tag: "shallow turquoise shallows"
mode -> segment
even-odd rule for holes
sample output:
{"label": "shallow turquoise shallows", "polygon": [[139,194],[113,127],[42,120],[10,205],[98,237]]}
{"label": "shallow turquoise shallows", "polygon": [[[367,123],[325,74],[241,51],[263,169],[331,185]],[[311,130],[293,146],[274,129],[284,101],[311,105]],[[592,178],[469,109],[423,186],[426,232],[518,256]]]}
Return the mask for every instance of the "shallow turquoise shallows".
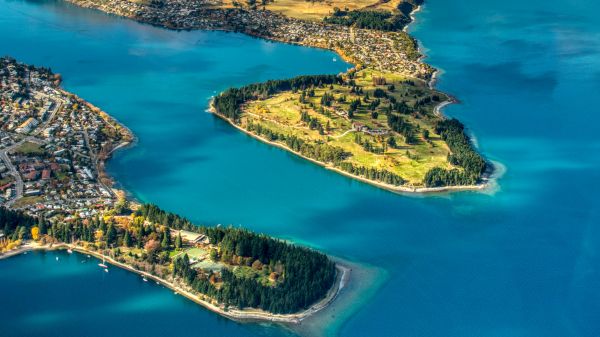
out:
{"label": "shallow turquoise shallows", "polygon": [[[325,332],[345,336],[552,336],[598,336],[600,332],[600,189],[600,111],[594,99],[600,91],[600,4],[591,0],[457,1],[429,0],[410,30],[424,45],[431,64],[443,70],[438,87],[462,100],[444,111],[464,121],[484,154],[500,166],[499,186],[490,193],[468,192],[429,197],[396,195],[341,176],[252,139],[206,112],[209,97],[228,87],[303,74],[336,73],[349,67],[331,52],[267,42],[242,35],[219,32],[172,32],[55,2],[1,0],[0,5],[0,54],[9,54],[25,62],[48,66],[65,77],[64,87],[99,106],[131,128],[140,139],[136,147],[118,152],[109,164],[109,170],[123,188],[142,201],[152,202],[204,224],[234,224],[304,244],[361,264],[373,266],[385,271],[376,293],[356,302],[352,317],[340,316]],[[0,336],[166,336],[277,336],[289,334],[285,329],[266,325],[234,323],[211,313],[157,285],[142,282],[138,276],[113,268],[105,275],[81,256],[61,253],[29,254],[0,262]]]}

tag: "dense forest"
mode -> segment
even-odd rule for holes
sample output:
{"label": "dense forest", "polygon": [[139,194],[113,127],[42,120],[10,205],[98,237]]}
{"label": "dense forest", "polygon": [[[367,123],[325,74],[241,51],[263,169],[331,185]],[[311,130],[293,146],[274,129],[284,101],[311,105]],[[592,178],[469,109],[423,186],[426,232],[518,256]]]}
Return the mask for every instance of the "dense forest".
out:
{"label": "dense forest", "polygon": [[262,235],[258,235],[243,229],[212,227],[204,227],[199,230],[205,233],[210,239],[211,243],[220,245],[219,260],[233,260],[237,257],[243,257],[262,265],[281,265],[283,282],[275,286],[264,285],[253,279],[237,277],[231,271],[224,269],[221,275],[224,286],[218,289],[210,284],[209,279],[190,268],[187,256],[181,257],[175,264],[175,273],[186,280],[193,288],[201,292],[209,294],[223,303],[241,308],[249,307],[258,308],[275,313],[293,313],[307,308],[315,302],[324,297],[335,281],[335,264],[331,261],[325,255],[309,249],[299,247]]}
{"label": "dense forest", "polygon": [[335,8],[331,16],[323,18],[325,23],[336,24],[361,28],[372,29],[386,31],[395,31],[400,30],[407,25],[411,21],[410,18],[402,14],[392,14],[391,12],[375,10],[354,10],[348,11]]}
{"label": "dense forest", "polygon": [[463,171],[455,169],[447,170],[440,168],[434,168],[427,172],[424,181],[427,187],[437,187],[453,185],[470,185],[478,183],[487,166],[486,162],[480,154],[476,152],[469,137],[464,130],[464,125],[456,119],[444,119],[437,123],[435,131],[449,146],[451,153],[448,157],[449,162],[464,169]]}
{"label": "dense forest", "polygon": [[137,209],[135,213],[137,216],[141,216],[151,222],[161,224],[169,227],[173,229],[180,229],[192,231],[195,231],[199,228],[186,218],[176,214],[162,210],[158,206],[151,204],[143,204]]}
{"label": "dense forest", "polygon": [[228,264],[243,260],[253,264],[266,265],[282,265],[281,275],[283,282],[274,287],[263,285],[254,279],[237,277],[227,269],[222,270],[221,276],[224,286],[218,290],[210,281],[211,275],[200,272],[191,268],[189,258],[185,255],[174,261],[174,273],[185,280],[193,289],[216,299],[220,302],[242,308],[253,307],[276,313],[292,313],[305,309],[318,300],[324,297],[333,284],[335,277],[335,265],[327,256],[316,251],[294,245],[246,230],[237,228],[205,227],[196,227],[188,220],[175,214],[164,211],[154,205],[144,204],[135,213],[154,223],[159,223],[177,229],[186,229],[207,235],[211,243],[219,246],[218,260]]}
{"label": "dense forest", "polygon": [[37,220],[34,218],[20,211],[14,211],[0,206],[0,227],[2,231],[7,237],[11,237],[12,240],[25,239],[29,238],[30,232],[30,228],[36,224]]}
{"label": "dense forest", "polygon": [[359,28],[372,29],[386,31],[400,31],[412,21],[410,14],[415,8],[423,3],[423,0],[407,0],[402,2],[397,6],[398,13],[387,12],[389,11],[358,9],[360,10],[342,10],[336,7],[331,16],[323,18],[325,23],[336,24],[347,26],[351,26]]}

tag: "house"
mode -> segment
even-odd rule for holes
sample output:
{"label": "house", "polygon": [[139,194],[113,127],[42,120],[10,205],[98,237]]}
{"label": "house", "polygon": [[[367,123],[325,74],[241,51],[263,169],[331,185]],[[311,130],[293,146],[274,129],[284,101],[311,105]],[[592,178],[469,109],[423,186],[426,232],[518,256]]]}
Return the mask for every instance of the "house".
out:
{"label": "house", "polygon": [[353,129],[357,131],[360,131],[365,132],[369,130],[369,128],[363,124],[358,122],[354,122],[352,125]]}
{"label": "house", "polygon": [[51,171],[47,169],[44,169],[42,172],[41,180],[42,178],[42,180],[46,180],[50,179],[50,177]]}
{"label": "house", "polygon": [[37,179],[38,175],[38,172],[34,170],[32,171],[31,171],[24,176],[24,180],[29,180],[29,181]]}
{"label": "house", "polygon": [[24,192],[24,195],[27,196],[37,196],[41,194],[41,191],[38,189],[34,190],[28,190]]}
{"label": "house", "polygon": [[18,127],[15,131],[19,133],[25,134],[30,132],[30,131],[38,125],[38,121],[34,118],[30,117]]}
{"label": "house", "polygon": [[209,242],[209,238],[205,235],[201,234],[203,235],[199,235],[196,239],[192,241],[195,244],[208,244]]}

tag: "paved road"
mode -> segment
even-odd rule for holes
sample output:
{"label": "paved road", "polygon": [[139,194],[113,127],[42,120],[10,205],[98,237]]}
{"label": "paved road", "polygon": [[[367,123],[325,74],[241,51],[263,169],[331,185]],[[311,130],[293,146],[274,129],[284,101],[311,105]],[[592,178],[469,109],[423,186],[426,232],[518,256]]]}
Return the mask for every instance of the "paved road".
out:
{"label": "paved road", "polygon": [[8,207],[12,206],[16,200],[22,197],[23,193],[23,181],[20,175],[10,160],[6,152],[13,148],[12,146],[5,149],[0,150],[0,157],[4,162],[10,173],[15,179],[16,194],[15,197],[7,202],[6,205]]}
{"label": "paved road", "polygon": [[16,168],[12,163],[7,153],[12,151],[26,142],[30,142],[42,145],[46,144],[46,140],[35,137],[37,135],[50,124],[56,115],[62,108],[62,102],[59,102],[49,118],[42,124],[38,126],[31,136],[26,137],[12,145],[0,150],[0,158],[5,164],[10,173],[15,179],[15,197],[7,202],[6,202],[5,206],[10,207],[19,199],[23,196],[24,184],[21,176]]}
{"label": "paved road", "polygon": [[116,197],[116,196],[112,189],[108,186],[103,183],[100,178],[99,161],[98,157],[96,153],[92,147],[89,139],[89,135],[86,128],[82,126],[84,125],[81,115],[79,117],[80,127],[81,125],[82,129],[86,146],[90,154],[90,158],[92,162],[94,171],[95,170],[97,178],[97,182],[105,188],[112,197]]}

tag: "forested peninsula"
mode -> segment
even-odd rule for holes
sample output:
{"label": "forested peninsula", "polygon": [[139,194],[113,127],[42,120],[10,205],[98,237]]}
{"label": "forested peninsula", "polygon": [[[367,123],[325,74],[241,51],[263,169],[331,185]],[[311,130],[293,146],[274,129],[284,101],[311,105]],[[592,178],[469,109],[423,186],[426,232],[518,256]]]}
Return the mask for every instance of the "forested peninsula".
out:
{"label": "forested peninsula", "polygon": [[[342,279],[347,277],[345,268],[337,265],[322,253],[239,228],[197,226],[181,216],[161,210],[156,206],[148,204],[130,207],[122,204],[107,215],[86,219],[74,219],[70,221],[49,221],[41,217],[34,217],[19,211],[0,208],[0,227],[2,231],[0,238],[0,251],[7,256],[33,249],[67,249],[93,255],[103,260],[150,278],[203,305],[226,316],[237,319],[253,319],[296,323],[327,305],[337,295]],[[98,265],[108,273],[109,267],[105,261]]]}

